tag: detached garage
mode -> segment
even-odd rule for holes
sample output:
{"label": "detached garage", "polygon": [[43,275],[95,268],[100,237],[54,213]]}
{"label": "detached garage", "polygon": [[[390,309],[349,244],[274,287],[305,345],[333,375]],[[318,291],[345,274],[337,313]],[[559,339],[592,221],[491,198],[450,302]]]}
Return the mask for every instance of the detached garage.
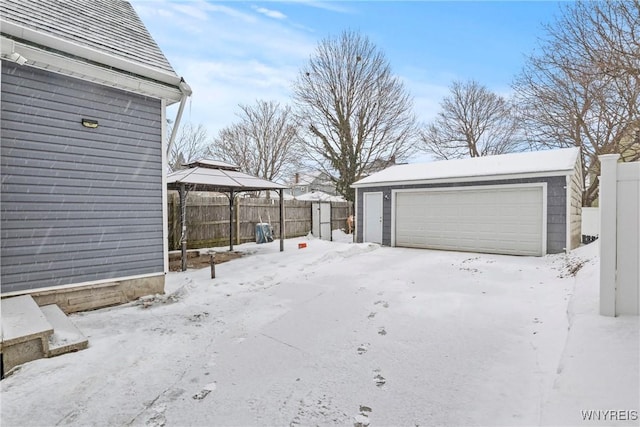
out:
{"label": "detached garage", "polygon": [[373,242],[393,246],[532,256],[563,252],[577,247],[580,243],[582,179],[579,150],[574,148],[556,150],[509,154],[485,157],[393,166],[354,183],[356,191],[356,241],[361,242]]}

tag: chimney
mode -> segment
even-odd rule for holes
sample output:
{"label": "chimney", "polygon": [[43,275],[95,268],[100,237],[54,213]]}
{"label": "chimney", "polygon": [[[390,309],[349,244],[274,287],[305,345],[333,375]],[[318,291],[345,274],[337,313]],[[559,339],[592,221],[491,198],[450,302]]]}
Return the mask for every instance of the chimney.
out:
{"label": "chimney", "polygon": [[295,178],[294,183],[297,184],[299,183],[300,174],[297,171],[295,174]]}

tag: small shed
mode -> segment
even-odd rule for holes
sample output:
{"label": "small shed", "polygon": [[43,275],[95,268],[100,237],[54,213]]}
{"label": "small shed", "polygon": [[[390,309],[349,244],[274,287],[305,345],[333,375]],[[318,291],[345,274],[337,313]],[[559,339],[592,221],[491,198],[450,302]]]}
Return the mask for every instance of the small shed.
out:
{"label": "small shed", "polygon": [[229,199],[229,242],[230,250],[233,250],[233,223],[234,199],[239,193],[257,191],[277,191],[279,195],[280,227],[280,251],[283,251],[284,243],[284,191],[287,187],[240,171],[238,166],[233,165],[220,161],[204,159],[187,164],[185,169],[180,170],[170,173],[167,177],[167,189],[179,191],[180,197],[181,223],[182,235],[181,239],[182,255],[182,271],[186,270],[187,226],[185,222],[186,214],[186,195],[188,191],[203,191],[224,193]]}
{"label": "small shed", "polygon": [[582,184],[580,157],[578,147],[546,151],[515,153],[501,155],[394,166],[360,180],[352,185],[356,190],[356,242],[373,242],[391,246],[535,256],[571,250],[580,244]]}

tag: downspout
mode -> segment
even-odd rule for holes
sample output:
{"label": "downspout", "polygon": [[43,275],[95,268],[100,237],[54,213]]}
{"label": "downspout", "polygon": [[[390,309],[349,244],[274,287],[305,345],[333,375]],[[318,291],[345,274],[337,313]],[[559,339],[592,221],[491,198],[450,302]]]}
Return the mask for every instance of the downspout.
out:
{"label": "downspout", "polygon": [[176,137],[186,103],[187,99],[192,93],[190,86],[189,86],[182,77],[179,86],[178,86],[182,94],[179,107],[169,140],[167,146],[167,155],[169,155],[171,151],[172,146]]}
{"label": "downspout", "polygon": [[[179,109],[174,124],[169,141],[167,143],[166,153],[164,155],[167,162],[172,145],[175,139],[187,99],[192,94],[192,90],[182,77],[180,78],[179,89],[182,94],[180,101]],[[180,194],[181,228],[181,270],[186,272],[187,266],[187,252],[186,229],[186,193],[185,185],[181,184],[179,194]],[[164,225],[168,235],[168,224],[165,218]],[[166,198],[163,202],[163,210],[167,208]],[[163,185],[163,193],[166,194],[166,183]],[[166,169],[163,175],[163,179],[166,182]],[[168,236],[165,235],[164,241],[168,244]],[[165,255],[168,265],[168,250]],[[166,117],[163,113],[163,122]],[[167,168],[167,163],[162,167]]]}

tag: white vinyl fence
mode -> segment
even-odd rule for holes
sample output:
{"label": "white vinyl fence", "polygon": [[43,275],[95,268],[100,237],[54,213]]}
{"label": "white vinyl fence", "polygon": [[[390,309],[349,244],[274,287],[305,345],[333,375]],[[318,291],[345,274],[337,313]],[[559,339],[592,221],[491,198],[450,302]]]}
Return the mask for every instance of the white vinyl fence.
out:
{"label": "white vinyl fence", "polygon": [[640,162],[618,163],[619,153],[599,156],[601,164],[600,193],[600,314],[608,316],[627,315],[640,315]]}
{"label": "white vinyl fence", "polygon": [[586,244],[591,242],[598,238],[600,234],[600,214],[599,207],[582,207],[581,220],[581,228],[582,242]]}

